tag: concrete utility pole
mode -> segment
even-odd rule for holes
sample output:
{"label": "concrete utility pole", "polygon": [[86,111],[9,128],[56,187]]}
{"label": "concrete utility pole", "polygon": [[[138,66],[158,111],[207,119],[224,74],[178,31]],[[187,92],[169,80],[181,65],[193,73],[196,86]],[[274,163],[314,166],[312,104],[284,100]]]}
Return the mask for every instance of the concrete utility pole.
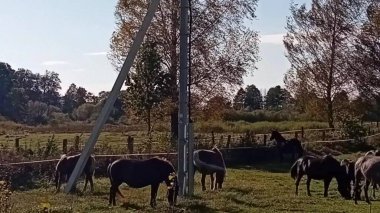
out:
{"label": "concrete utility pole", "polygon": [[178,128],[178,176],[180,187],[179,195],[186,196],[188,191],[188,171],[189,167],[188,158],[187,151],[188,153],[188,127],[189,122],[188,113],[188,93],[187,89],[188,81],[188,30],[189,3],[188,0],[180,0],[180,49],[179,86],[179,105]]}
{"label": "concrete utility pole", "polygon": [[139,49],[143,41],[143,39],[151,23],[160,1],[158,0],[151,0],[147,13],[140,28],[135,37],[132,45],[125,61],[104,106],[99,116],[96,121],[95,125],[93,129],[90,137],[86,144],[76,165],[72,174],[69,179],[67,186],[66,184],[65,192],[69,193],[75,184],[78,178],[82,172],[89,157],[92,152],[98,138],[100,131],[107,120],[114,104],[120,92],[120,90],[127,76]]}

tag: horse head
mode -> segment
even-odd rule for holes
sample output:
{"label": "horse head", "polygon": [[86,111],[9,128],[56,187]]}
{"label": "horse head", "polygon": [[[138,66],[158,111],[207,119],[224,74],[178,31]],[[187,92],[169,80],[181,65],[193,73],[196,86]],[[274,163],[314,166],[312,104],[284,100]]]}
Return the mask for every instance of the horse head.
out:
{"label": "horse head", "polygon": [[175,205],[176,203],[179,189],[178,178],[175,172],[170,173],[170,174],[165,182],[166,182],[168,190],[167,193],[167,198],[170,205]]}
{"label": "horse head", "polygon": [[352,168],[350,165],[353,163],[347,160],[343,160],[340,165],[340,167],[336,170],[337,174],[336,173],[336,178],[338,185],[338,190],[342,197],[343,197],[346,199],[350,199],[351,197],[351,185],[352,177],[351,173],[353,173]]}

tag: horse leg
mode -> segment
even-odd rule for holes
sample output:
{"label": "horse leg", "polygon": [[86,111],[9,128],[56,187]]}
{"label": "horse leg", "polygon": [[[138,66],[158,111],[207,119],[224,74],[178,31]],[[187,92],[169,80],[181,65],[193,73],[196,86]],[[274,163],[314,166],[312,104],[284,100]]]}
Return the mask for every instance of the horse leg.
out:
{"label": "horse leg", "polygon": [[111,205],[115,206],[116,204],[116,194],[118,190],[118,188],[120,184],[114,183],[112,183],[110,189],[109,201],[109,205]]}
{"label": "horse leg", "polygon": [[370,183],[370,181],[366,179],[365,181],[364,190],[365,198],[367,203],[370,204],[371,203],[368,197],[368,191]]}
{"label": "horse leg", "polygon": [[306,185],[307,187],[307,195],[310,196],[311,196],[310,189],[310,185],[311,179],[308,175],[307,177]]}
{"label": "horse leg", "polygon": [[325,179],[324,180],[324,197],[327,197],[328,196],[328,192],[329,186],[331,182],[332,178],[327,178]]}
{"label": "horse leg", "polygon": [[151,187],[151,199],[150,204],[152,208],[155,208],[156,206],[156,200],[157,192],[159,187],[159,183],[154,183],[156,184],[152,184]]}
{"label": "horse leg", "polygon": [[212,172],[210,175],[211,183],[210,188],[211,190],[215,190],[215,180],[214,175]]}
{"label": "horse leg", "polygon": [[298,174],[297,177],[296,182],[295,180],[296,190],[295,194],[298,195],[298,191],[300,180],[302,179],[302,175]]}
{"label": "horse leg", "polygon": [[202,187],[202,191],[205,191],[206,190],[205,183],[206,174],[204,173],[202,173],[201,181]]}
{"label": "horse leg", "polygon": [[377,184],[375,183],[373,183],[373,190],[372,188],[373,196],[374,200],[376,198],[375,193],[376,188],[377,190]]}

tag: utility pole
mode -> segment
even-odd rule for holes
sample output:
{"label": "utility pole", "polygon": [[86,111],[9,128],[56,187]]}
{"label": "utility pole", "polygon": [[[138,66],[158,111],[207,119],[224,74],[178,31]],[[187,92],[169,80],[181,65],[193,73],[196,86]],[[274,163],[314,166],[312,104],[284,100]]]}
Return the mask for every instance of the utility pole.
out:
{"label": "utility pole", "polygon": [[179,85],[179,105],[178,128],[178,168],[179,190],[179,194],[186,197],[188,190],[188,173],[189,166],[188,157],[188,132],[189,128],[188,107],[188,93],[187,89],[188,83],[188,29],[189,4],[188,0],[180,0],[180,50]]}
{"label": "utility pole", "polygon": [[104,106],[101,111],[99,116],[97,119],[89,139],[86,144],[76,165],[69,179],[65,189],[65,193],[69,193],[75,184],[78,178],[82,172],[89,157],[92,152],[95,145],[97,141],[100,131],[107,120],[119,93],[121,88],[124,83],[135,58],[140,47],[142,43],[146,33],[151,23],[160,1],[158,0],[151,0],[150,5],[149,3],[148,11],[139,30],[135,36],[133,43],[130,49],[126,59],[116,80]]}

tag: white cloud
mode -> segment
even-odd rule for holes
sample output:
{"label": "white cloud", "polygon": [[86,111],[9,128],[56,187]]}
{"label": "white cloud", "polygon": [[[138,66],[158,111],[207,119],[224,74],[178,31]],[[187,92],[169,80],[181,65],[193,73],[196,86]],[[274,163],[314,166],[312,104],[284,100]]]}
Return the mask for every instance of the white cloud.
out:
{"label": "white cloud", "polygon": [[285,35],[285,33],[281,33],[279,34],[275,34],[261,35],[260,38],[261,43],[272,44],[282,45],[283,43],[283,38]]}
{"label": "white cloud", "polygon": [[53,60],[51,61],[46,61],[42,62],[42,65],[47,66],[57,65],[61,65],[68,64],[68,63],[67,61]]}
{"label": "white cloud", "polygon": [[83,68],[75,68],[77,69],[72,69],[69,71],[74,72],[82,72],[86,70]]}
{"label": "white cloud", "polygon": [[94,52],[84,53],[84,55],[91,56],[108,55],[107,54],[107,52],[105,51],[102,51],[98,52]]}

